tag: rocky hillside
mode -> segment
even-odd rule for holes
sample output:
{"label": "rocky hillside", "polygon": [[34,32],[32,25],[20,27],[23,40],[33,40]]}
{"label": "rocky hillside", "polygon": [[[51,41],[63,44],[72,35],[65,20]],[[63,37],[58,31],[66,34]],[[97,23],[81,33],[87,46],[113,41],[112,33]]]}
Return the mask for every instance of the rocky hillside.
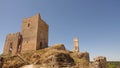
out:
{"label": "rocky hillside", "polygon": [[90,67],[89,66],[89,53],[86,52],[82,53],[75,53],[71,51],[65,49],[64,45],[62,44],[57,44],[51,47],[35,51],[26,53],[19,54],[11,56],[9,55],[2,55],[0,56],[4,57],[4,61],[3,68],[21,68],[19,67],[24,68],[29,68],[24,66],[28,65],[37,66],[35,67],[33,68],[38,68],[36,67],[41,68],[39,67],[48,68],[66,68],[64,67],[73,68],[80,68],[78,67],[83,68],[81,67],[86,68]]}

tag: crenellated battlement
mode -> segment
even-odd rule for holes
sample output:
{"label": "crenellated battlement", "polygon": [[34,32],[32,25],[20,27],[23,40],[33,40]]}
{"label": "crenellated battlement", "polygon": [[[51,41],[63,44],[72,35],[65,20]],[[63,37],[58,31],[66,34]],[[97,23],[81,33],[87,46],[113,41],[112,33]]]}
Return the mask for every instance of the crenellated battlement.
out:
{"label": "crenellated battlement", "polygon": [[22,34],[19,32],[15,33],[10,33],[6,36],[9,37],[13,37],[20,36]]}

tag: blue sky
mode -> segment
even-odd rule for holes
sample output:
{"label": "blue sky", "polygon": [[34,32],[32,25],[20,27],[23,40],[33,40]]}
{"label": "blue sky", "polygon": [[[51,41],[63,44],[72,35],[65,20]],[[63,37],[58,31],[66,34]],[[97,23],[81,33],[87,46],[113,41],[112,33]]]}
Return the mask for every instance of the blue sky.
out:
{"label": "blue sky", "polygon": [[96,56],[102,55],[106,56],[108,60],[115,60],[120,61],[120,54],[119,56],[120,48],[120,0],[0,0],[0,53],[2,53],[4,46],[6,35],[9,33],[13,33],[17,32],[21,30],[22,19],[32,16],[38,13],[40,13],[41,16],[43,20],[45,20],[49,25],[49,45],[52,45],[57,43],[61,43],[65,44],[66,48],[70,50],[73,50],[73,39],[74,37],[78,37],[79,39],[80,51],[82,52],[86,51],[90,53],[90,57],[91,59]]}

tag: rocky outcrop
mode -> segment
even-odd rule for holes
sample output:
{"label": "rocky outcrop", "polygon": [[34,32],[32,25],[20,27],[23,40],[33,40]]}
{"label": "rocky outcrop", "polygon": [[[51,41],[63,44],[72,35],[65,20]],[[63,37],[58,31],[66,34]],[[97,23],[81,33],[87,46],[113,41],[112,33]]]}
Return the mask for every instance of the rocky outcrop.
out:
{"label": "rocky outcrop", "polygon": [[46,61],[44,63],[48,64],[47,65],[47,66],[56,67],[60,67],[73,66],[74,65],[74,61],[70,56],[69,54],[63,53],[56,53],[58,54],[50,55],[47,59],[46,57]]}
{"label": "rocky outcrop", "polygon": [[88,61],[89,62],[90,61],[89,57],[89,53],[87,52],[80,52],[78,55],[78,56],[80,59],[84,59]]}
{"label": "rocky outcrop", "polygon": [[26,65],[19,68],[41,68],[39,67],[44,68],[44,67],[39,66],[41,65],[36,65],[30,64],[32,65]]}
{"label": "rocky outcrop", "polygon": [[99,56],[95,58],[94,59],[93,67],[96,68],[106,68],[106,62],[107,64],[106,57],[102,56]]}
{"label": "rocky outcrop", "polygon": [[100,56],[93,59],[95,60],[92,64],[90,63],[89,54],[88,52],[73,52],[65,49],[64,45],[62,44],[56,44],[52,46],[51,47],[35,51],[28,53],[23,53],[16,55],[12,56],[8,55],[4,56],[4,60],[5,59],[3,64],[3,68],[20,68],[20,67],[24,68],[28,68],[29,66],[32,67],[36,67],[51,68],[106,68],[106,57]]}
{"label": "rocky outcrop", "polygon": [[49,48],[60,50],[66,50],[64,44],[54,44],[54,45]]}
{"label": "rocky outcrop", "polygon": [[[3,67],[6,68],[17,68],[21,67],[25,65],[36,66],[36,65],[42,67],[42,66],[48,68],[53,68],[53,67],[57,68],[66,67],[67,65],[67,67],[69,66],[70,67],[75,65],[74,59],[71,57],[68,51],[61,49],[63,50],[60,50],[54,49],[54,46],[51,50],[51,48],[47,48],[45,49],[39,50],[35,52],[28,53],[22,54],[11,56],[10,57],[8,56],[5,57],[5,61]],[[62,48],[60,47],[59,47],[60,49]],[[25,63],[27,62],[28,64]]]}

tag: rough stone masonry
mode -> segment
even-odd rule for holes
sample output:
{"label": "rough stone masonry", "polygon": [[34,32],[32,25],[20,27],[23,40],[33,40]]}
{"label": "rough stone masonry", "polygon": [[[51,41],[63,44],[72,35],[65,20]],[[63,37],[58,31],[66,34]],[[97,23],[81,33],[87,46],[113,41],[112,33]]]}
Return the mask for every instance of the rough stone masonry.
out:
{"label": "rough stone masonry", "polygon": [[6,37],[4,48],[4,50],[3,54],[9,54],[13,55],[17,53],[26,52],[33,51],[41,49],[48,47],[48,32],[49,28],[48,24],[44,23],[46,22],[42,20],[40,16],[40,14],[35,14],[37,15],[27,18],[23,19],[22,24],[21,32],[14,33],[12,34],[8,34]]}

